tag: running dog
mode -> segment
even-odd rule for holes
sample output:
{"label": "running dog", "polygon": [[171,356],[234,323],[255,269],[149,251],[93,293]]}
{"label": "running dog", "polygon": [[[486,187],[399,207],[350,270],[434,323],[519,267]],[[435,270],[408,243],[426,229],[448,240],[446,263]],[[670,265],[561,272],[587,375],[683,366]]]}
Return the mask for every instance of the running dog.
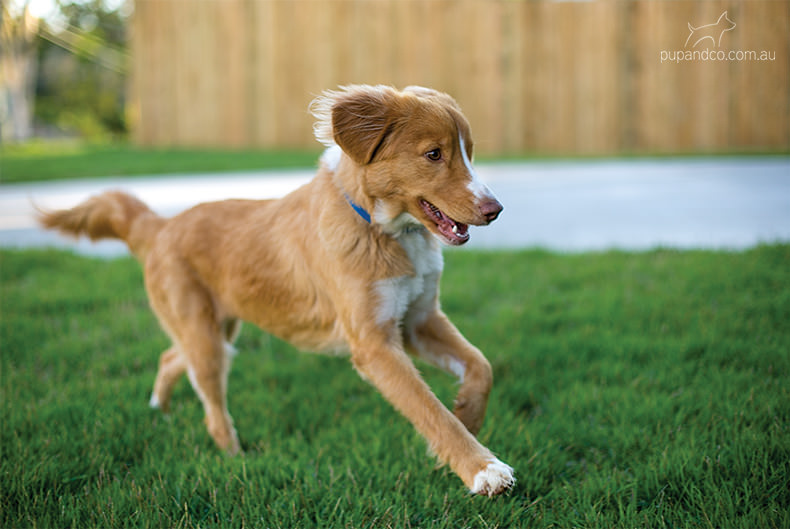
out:
{"label": "running dog", "polygon": [[[326,92],[312,103],[316,137],[327,146],[316,176],[310,182],[279,200],[230,200],[201,204],[167,220],[157,215],[138,199],[116,190],[93,197],[72,209],[39,213],[41,225],[75,236],[122,239],[144,267],[145,285],[152,308],[173,344],[161,355],[150,404],[167,412],[174,383],[185,373],[204,407],[207,429],[218,446],[233,455],[241,449],[226,402],[230,354],[243,319],[305,350],[349,353],[355,369],[422,433],[440,461],[449,465],[473,493],[495,496],[514,484],[513,469],[499,460],[474,437],[482,424],[492,383],[492,368],[480,351],[466,340],[440,309],[438,297],[443,262],[440,244],[460,245],[469,241],[469,225],[487,225],[498,217],[503,207],[478,178],[471,162],[473,145],[469,125],[456,102],[446,94],[420,87],[350,86]],[[407,354],[415,355],[457,376],[461,383],[452,413],[434,396]]]}

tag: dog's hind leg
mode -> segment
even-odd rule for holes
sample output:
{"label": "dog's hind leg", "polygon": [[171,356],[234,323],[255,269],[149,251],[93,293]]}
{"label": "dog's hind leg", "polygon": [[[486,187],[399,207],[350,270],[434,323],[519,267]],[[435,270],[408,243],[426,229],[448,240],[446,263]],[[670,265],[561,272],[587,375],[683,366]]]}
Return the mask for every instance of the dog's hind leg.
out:
{"label": "dog's hind leg", "polygon": [[218,446],[232,454],[238,453],[240,446],[227,407],[227,383],[232,348],[227,340],[235,337],[238,327],[233,321],[217,314],[216,306],[210,292],[191,274],[170,263],[149,263],[147,267],[146,284],[151,304],[163,327],[173,341],[174,346],[163,354],[154,390],[154,396],[162,403],[179,375],[185,371],[192,386],[204,406],[206,427]]}
{"label": "dog's hind leg", "polygon": [[216,335],[212,337],[196,332],[193,336],[186,338],[183,345],[187,359],[187,375],[204,408],[206,425],[211,436],[219,447],[231,454],[237,454],[240,449],[238,438],[230,415],[227,408],[227,383],[230,366],[230,351],[226,343]]}
{"label": "dog's hind leg", "polygon": [[242,321],[236,318],[229,318],[223,321],[223,336],[226,342],[226,344],[232,348],[232,345],[235,341],[241,331]]}
{"label": "dog's hind leg", "polygon": [[159,367],[150,401],[150,407],[161,409],[163,413],[168,413],[174,384],[186,372],[187,364],[181,353],[174,345],[161,354],[159,363]]}
{"label": "dog's hind leg", "polygon": [[493,378],[490,364],[480,351],[466,340],[457,329],[441,311],[436,310],[419,323],[411,327],[406,334],[407,346],[411,352],[430,363],[458,377],[461,385],[454,404],[454,413],[472,434],[476,435],[482,426]]}
{"label": "dog's hind leg", "polygon": [[[150,401],[150,406],[155,409],[160,409],[164,414],[169,412],[171,396],[175,384],[181,376],[185,374],[187,369],[187,363],[184,356],[177,347],[173,346],[162,353],[156,378]],[[231,356],[235,355],[235,350],[231,345],[237,337],[241,327],[241,321],[237,319],[227,319],[223,325],[223,335],[225,342],[226,353]]]}

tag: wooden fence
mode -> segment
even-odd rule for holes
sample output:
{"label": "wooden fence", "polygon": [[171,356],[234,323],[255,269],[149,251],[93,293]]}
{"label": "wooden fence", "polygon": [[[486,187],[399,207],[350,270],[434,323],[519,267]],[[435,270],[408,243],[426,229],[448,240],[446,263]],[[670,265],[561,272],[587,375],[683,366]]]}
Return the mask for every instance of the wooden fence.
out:
{"label": "wooden fence", "polygon": [[[421,84],[448,92],[460,102],[472,125],[479,152],[491,154],[520,152],[593,154],[783,150],[790,149],[790,3],[785,0],[677,1],[643,0],[605,0],[586,2],[498,0],[136,0],[132,26],[133,74],[130,113],[135,139],[144,145],[288,148],[316,148],[307,105],[321,90],[348,83]],[[696,36],[712,35],[693,48],[688,24],[698,28]],[[719,26],[712,26],[727,11]]]}

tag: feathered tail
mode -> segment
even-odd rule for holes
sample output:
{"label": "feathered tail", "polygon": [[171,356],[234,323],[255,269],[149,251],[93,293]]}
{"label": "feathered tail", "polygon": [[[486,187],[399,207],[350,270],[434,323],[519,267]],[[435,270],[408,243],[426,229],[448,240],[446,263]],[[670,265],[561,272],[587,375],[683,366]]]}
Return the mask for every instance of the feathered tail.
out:
{"label": "feathered tail", "polygon": [[55,229],[62,233],[73,236],[87,235],[91,240],[110,238],[123,240],[135,256],[142,261],[145,257],[156,235],[163,226],[166,220],[155,213],[143,202],[129,194],[117,191],[110,191],[90,198],[72,209],[55,211],[38,211],[38,222],[47,229]]}

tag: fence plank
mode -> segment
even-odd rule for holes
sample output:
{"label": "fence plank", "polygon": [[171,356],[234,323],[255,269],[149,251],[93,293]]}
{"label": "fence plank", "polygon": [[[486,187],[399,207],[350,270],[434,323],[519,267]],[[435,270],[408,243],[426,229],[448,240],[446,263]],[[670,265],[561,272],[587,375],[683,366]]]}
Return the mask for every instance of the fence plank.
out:
{"label": "fence plank", "polygon": [[[131,32],[133,56],[129,110],[135,141],[144,145],[316,148],[307,105],[322,90],[349,83],[422,84],[451,93],[463,107],[475,132],[478,153],[534,152],[600,154],[761,149],[790,150],[790,2],[771,0],[718,0],[558,2],[547,0],[166,0],[136,0]],[[715,53],[769,51],[775,60],[669,60],[661,54],[687,52],[688,23],[696,27],[715,23],[725,10],[736,25],[708,50]]]}

